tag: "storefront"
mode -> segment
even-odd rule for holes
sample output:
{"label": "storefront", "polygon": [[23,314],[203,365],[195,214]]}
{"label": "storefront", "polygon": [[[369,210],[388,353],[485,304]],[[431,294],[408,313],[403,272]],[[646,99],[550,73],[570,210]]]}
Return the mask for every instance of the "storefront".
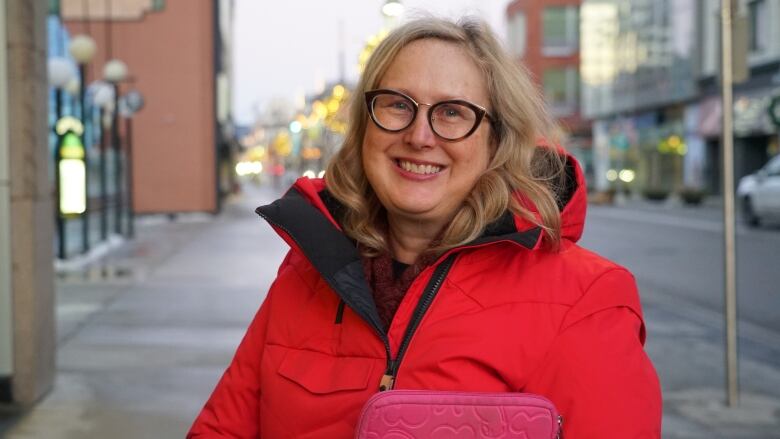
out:
{"label": "storefront", "polygon": [[[734,93],[734,155],[735,177],[736,181],[746,175],[753,173],[761,167],[774,155],[778,153],[778,129],[771,121],[768,110],[772,97],[780,92],[770,88],[763,88]],[[703,177],[707,190],[711,193],[721,194],[721,157],[722,153],[720,145],[722,118],[722,108],[720,96],[708,96],[700,101],[698,133],[706,142],[706,157],[703,167]]]}

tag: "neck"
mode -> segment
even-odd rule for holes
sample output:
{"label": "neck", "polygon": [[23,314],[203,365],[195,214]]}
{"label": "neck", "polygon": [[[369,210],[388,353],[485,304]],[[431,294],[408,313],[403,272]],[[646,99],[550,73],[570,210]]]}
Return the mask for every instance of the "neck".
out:
{"label": "neck", "polygon": [[429,248],[434,238],[438,236],[443,224],[426,222],[388,215],[389,231],[389,244],[395,259],[406,264],[414,264],[418,257]]}

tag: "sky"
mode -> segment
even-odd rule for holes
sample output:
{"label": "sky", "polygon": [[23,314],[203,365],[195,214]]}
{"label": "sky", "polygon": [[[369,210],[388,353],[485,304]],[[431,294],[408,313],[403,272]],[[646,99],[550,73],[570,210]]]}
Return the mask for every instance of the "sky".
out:
{"label": "sky", "polygon": [[[234,14],[233,69],[233,114],[239,124],[250,124],[273,101],[285,100],[291,103],[301,94],[316,92],[324,83],[339,79],[339,45],[343,42],[346,80],[353,82],[357,80],[357,58],[367,39],[382,28],[384,20],[380,10],[386,0],[278,0],[274,1],[252,0],[236,0]],[[487,21],[503,41],[506,35],[505,12],[509,0],[403,0],[407,14],[424,11],[447,17],[456,18],[466,14],[480,16]],[[342,23],[342,37],[339,36],[339,22]]]}

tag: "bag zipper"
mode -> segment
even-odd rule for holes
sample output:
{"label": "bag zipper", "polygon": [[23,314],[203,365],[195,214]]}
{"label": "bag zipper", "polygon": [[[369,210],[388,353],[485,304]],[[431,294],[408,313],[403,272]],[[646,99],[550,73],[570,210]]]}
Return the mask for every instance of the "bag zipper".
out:
{"label": "bag zipper", "polygon": [[399,348],[396,358],[392,358],[389,346],[386,342],[386,348],[388,356],[387,370],[380,380],[379,390],[384,391],[393,389],[400,364],[407,350],[411,340],[428,308],[430,307],[444,280],[454,262],[456,254],[452,253],[435,269],[434,273],[418,303],[407,327]]}

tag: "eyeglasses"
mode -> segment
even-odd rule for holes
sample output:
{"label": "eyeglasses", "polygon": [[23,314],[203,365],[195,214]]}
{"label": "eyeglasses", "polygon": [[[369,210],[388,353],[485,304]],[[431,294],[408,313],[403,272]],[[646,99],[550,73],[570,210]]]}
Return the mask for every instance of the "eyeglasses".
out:
{"label": "eyeglasses", "polygon": [[374,123],[380,128],[389,132],[399,132],[410,126],[416,118],[420,105],[426,105],[430,107],[427,114],[427,118],[432,131],[439,137],[448,141],[456,141],[464,139],[474,133],[483,119],[494,120],[483,107],[464,100],[447,100],[432,104],[419,103],[410,97],[395,90],[380,89],[365,92],[365,97],[370,116]]}

